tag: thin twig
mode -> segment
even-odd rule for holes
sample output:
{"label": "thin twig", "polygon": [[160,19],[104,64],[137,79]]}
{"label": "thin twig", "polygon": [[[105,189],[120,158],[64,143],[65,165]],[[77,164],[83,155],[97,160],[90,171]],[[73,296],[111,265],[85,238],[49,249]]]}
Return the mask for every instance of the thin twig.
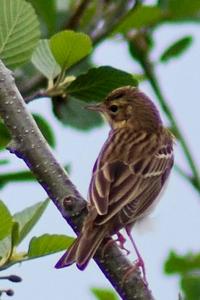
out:
{"label": "thin twig", "polygon": [[[79,193],[76,188],[70,180],[66,172],[57,161],[52,152],[49,146],[43,137],[36,124],[32,116],[29,112],[23,99],[16,86],[11,73],[0,60],[0,115],[9,130],[12,137],[12,141],[9,146],[9,150],[24,161],[36,177],[58,209],[64,218],[70,225],[76,233],[80,233],[84,218],[87,213],[86,202]],[[124,256],[115,243],[108,248],[105,254],[103,250],[106,241],[103,241],[99,248],[95,257],[95,261],[121,297],[123,299],[130,300],[134,299],[141,300],[153,300],[151,292],[141,278],[139,270],[132,272],[127,281],[124,282],[123,279],[127,271],[131,266],[130,261]]]}
{"label": "thin twig", "polygon": [[76,29],[78,26],[82,16],[83,16],[84,13],[87,7],[90,3],[92,1],[88,0],[82,0],[75,11],[74,12],[71,17],[67,23],[64,27],[64,28],[69,29]]}
{"label": "thin twig", "polygon": [[188,145],[184,137],[180,128],[179,127],[175,117],[172,111],[161,90],[158,79],[155,72],[154,67],[149,58],[145,58],[140,60],[140,63],[146,76],[150,83],[156,95],[163,110],[171,123],[171,126],[176,133],[176,135],[182,147],[184,153],[189,165],[193,175],[193,185],[199,193],[200,191],[200,176],[194,159]]}

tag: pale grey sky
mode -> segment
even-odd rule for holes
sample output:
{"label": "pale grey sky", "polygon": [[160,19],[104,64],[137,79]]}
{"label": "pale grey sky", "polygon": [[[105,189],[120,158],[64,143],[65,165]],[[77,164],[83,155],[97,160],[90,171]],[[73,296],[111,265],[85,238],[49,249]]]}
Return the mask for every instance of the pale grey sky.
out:
{"label": "pale grey sky", "polygon": [[[178,299],[178,282],[177,277],[166,277],[162,271],[163,262],[171,248],[183,254],[189,251],[199,251],[200,236],[195,233],[200,226],[200,200],[189,184],[173,172],[167,189],[152,218],[152,229],[142,233],[133,229],[134,237],[145,261],[149,283],[156,300],[173,300]],[[200,105],[199,96],[200,72],[199,58],[200,48],[200,35],[199,26],[187,24],[183,26],[165,25],[156,32],[156,47],[152,57],[156,58],[168,44],[183,35],[190,34],[194,35],[194,43],[190,50],[179,59],[164,65],[160,65],[157,69],[162,88],[176,115],[199,166],[200,162],[199,150],[200,146],[199,131],[200,127],[199,118]],[[5,286],[13,287],[15,291],[15,300],[27,299],[32,300],[58,299],[62,300],[71,299],[80,300],[78,299],[90,300],[94,299],[90,292],[88,287],[109,287],[110,285],[93,261],[83,273],[77,270],[75,266],[61,270],[55,270],[53,267],[62,253],[9,268],[5,273],[9,274],[14,273],[22,276],[23,282],[19,284],[11,284],[5,282]],[[63,164],[70,162],[72,166],[71,178],[84,196],[86,196],[91,174],[91,169],[101,147],[107,136],[108,130],[107,126],[84,133],[64,127],[52,116],[50,104],[47,99],[43,99],[29,105],[31,111],[43,114],[51,124],[57,134],[57,146],[55,154]],[[45,199],[45,193],[39,185],[35,183],[9,185],[1,191],[0,198],[5,200],[12,212],[18,211],[34,203]],[[135,73],[140,69],[137,65],[133,63],[123,42],[120,39],[116,41],[107,41],[98,48],[94,56],[94,62],[99,65],[109,65]],[[56,208],[51,204],[38,224],[32,232],[29,238],[33,235],[40,235],[44,233],[55,233],[74,234],[61,218]],[[15,170],[19,167],[24,169],[24,163],[13,156],[11,168],[6,166],[5,170]],[[187,168],[177,142],[175,151],[177,160],[183,167]],[[141,87],[157,104],[156,99],[148,84],[144,83]],[[27,247],[27,239],[23,245],[22,250]],[[2,158],[11,156],[0,154]]]}

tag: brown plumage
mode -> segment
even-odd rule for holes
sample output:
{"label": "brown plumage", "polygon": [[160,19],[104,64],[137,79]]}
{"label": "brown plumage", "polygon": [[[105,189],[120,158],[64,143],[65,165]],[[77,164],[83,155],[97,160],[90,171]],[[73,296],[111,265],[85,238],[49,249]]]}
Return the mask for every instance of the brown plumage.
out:
{"label": "brown plumage", "polygon": [[89,108],[100,112],[105,116],[111,127],[109,136],[100,153],[94,166],[88,194],[88,214],[85,220],[82,231],[68,251],[60,260],[55,267],[59,268],[64,267],[76,262],[77,266],[82,270],[86,267],[90,259],[94,256],[96,251],[104,238],[114,234],[124,227],[131,226],[138,220],[146,216],[154,205],[156,199],[160,193],[169,174],[173,164],[173,137],[169,130],[163,127],[159,114],[155,106],[147,96],[136,88],[128,86],[115,90],[107,96],[104,102],[97,105],[90,106]]}

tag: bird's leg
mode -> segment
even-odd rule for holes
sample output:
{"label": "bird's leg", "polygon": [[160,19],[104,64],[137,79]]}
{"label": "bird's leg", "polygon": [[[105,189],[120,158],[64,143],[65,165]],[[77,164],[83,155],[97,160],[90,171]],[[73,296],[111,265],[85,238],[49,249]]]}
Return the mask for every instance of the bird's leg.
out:
{"label": "bird's leg", "polygon": [[[144,261],[141,255],[131,234],[131,226],[127,226],[125,227],[126,231],[126,232],[128,236],[129,237],[132,244],[136,253],[138,259],[137,260],[136,264],[133,266],[132,271],[135,271],[135,267],[141,267],[143,275],[143,280],[146,285],[147,285],[146,273]],[[129,275],[131,272],[131,270],[129,270],[128,273]]]}
{"label": "bird's leg", "polygon": [[117,239],[115,239],[109,238],[106,242],[102,250],[102,254],[104,257],[106,249],[113,244],[113,243],[118,242],[118,244],[120,248],[120,249],[125,250],[127,255],[131,252],[129,250],[125,248],[124,243],[125,245],[126,240],[122,234],[119,231],[115,234],[117,235]]}
{"label": "bird's leg", "polygon": [[129,255],[130,251],[129,250],[125,248],[124,243],[125,245],[126,240],[122,234],[118,231],[116,234],[117,236],[116,242],[119,242],[119,245],[122,250],[125,250],[127,255]]}

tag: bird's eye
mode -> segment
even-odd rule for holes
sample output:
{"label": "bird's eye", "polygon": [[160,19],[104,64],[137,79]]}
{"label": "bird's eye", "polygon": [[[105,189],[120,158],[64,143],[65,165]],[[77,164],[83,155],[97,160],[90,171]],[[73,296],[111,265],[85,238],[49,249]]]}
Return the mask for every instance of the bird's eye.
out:
{"label": "bird's eye", "polygon": [[111,105],[109,108],[109,109],[112,113],[116,113],[118,110],[118,106],[116,105]]}

